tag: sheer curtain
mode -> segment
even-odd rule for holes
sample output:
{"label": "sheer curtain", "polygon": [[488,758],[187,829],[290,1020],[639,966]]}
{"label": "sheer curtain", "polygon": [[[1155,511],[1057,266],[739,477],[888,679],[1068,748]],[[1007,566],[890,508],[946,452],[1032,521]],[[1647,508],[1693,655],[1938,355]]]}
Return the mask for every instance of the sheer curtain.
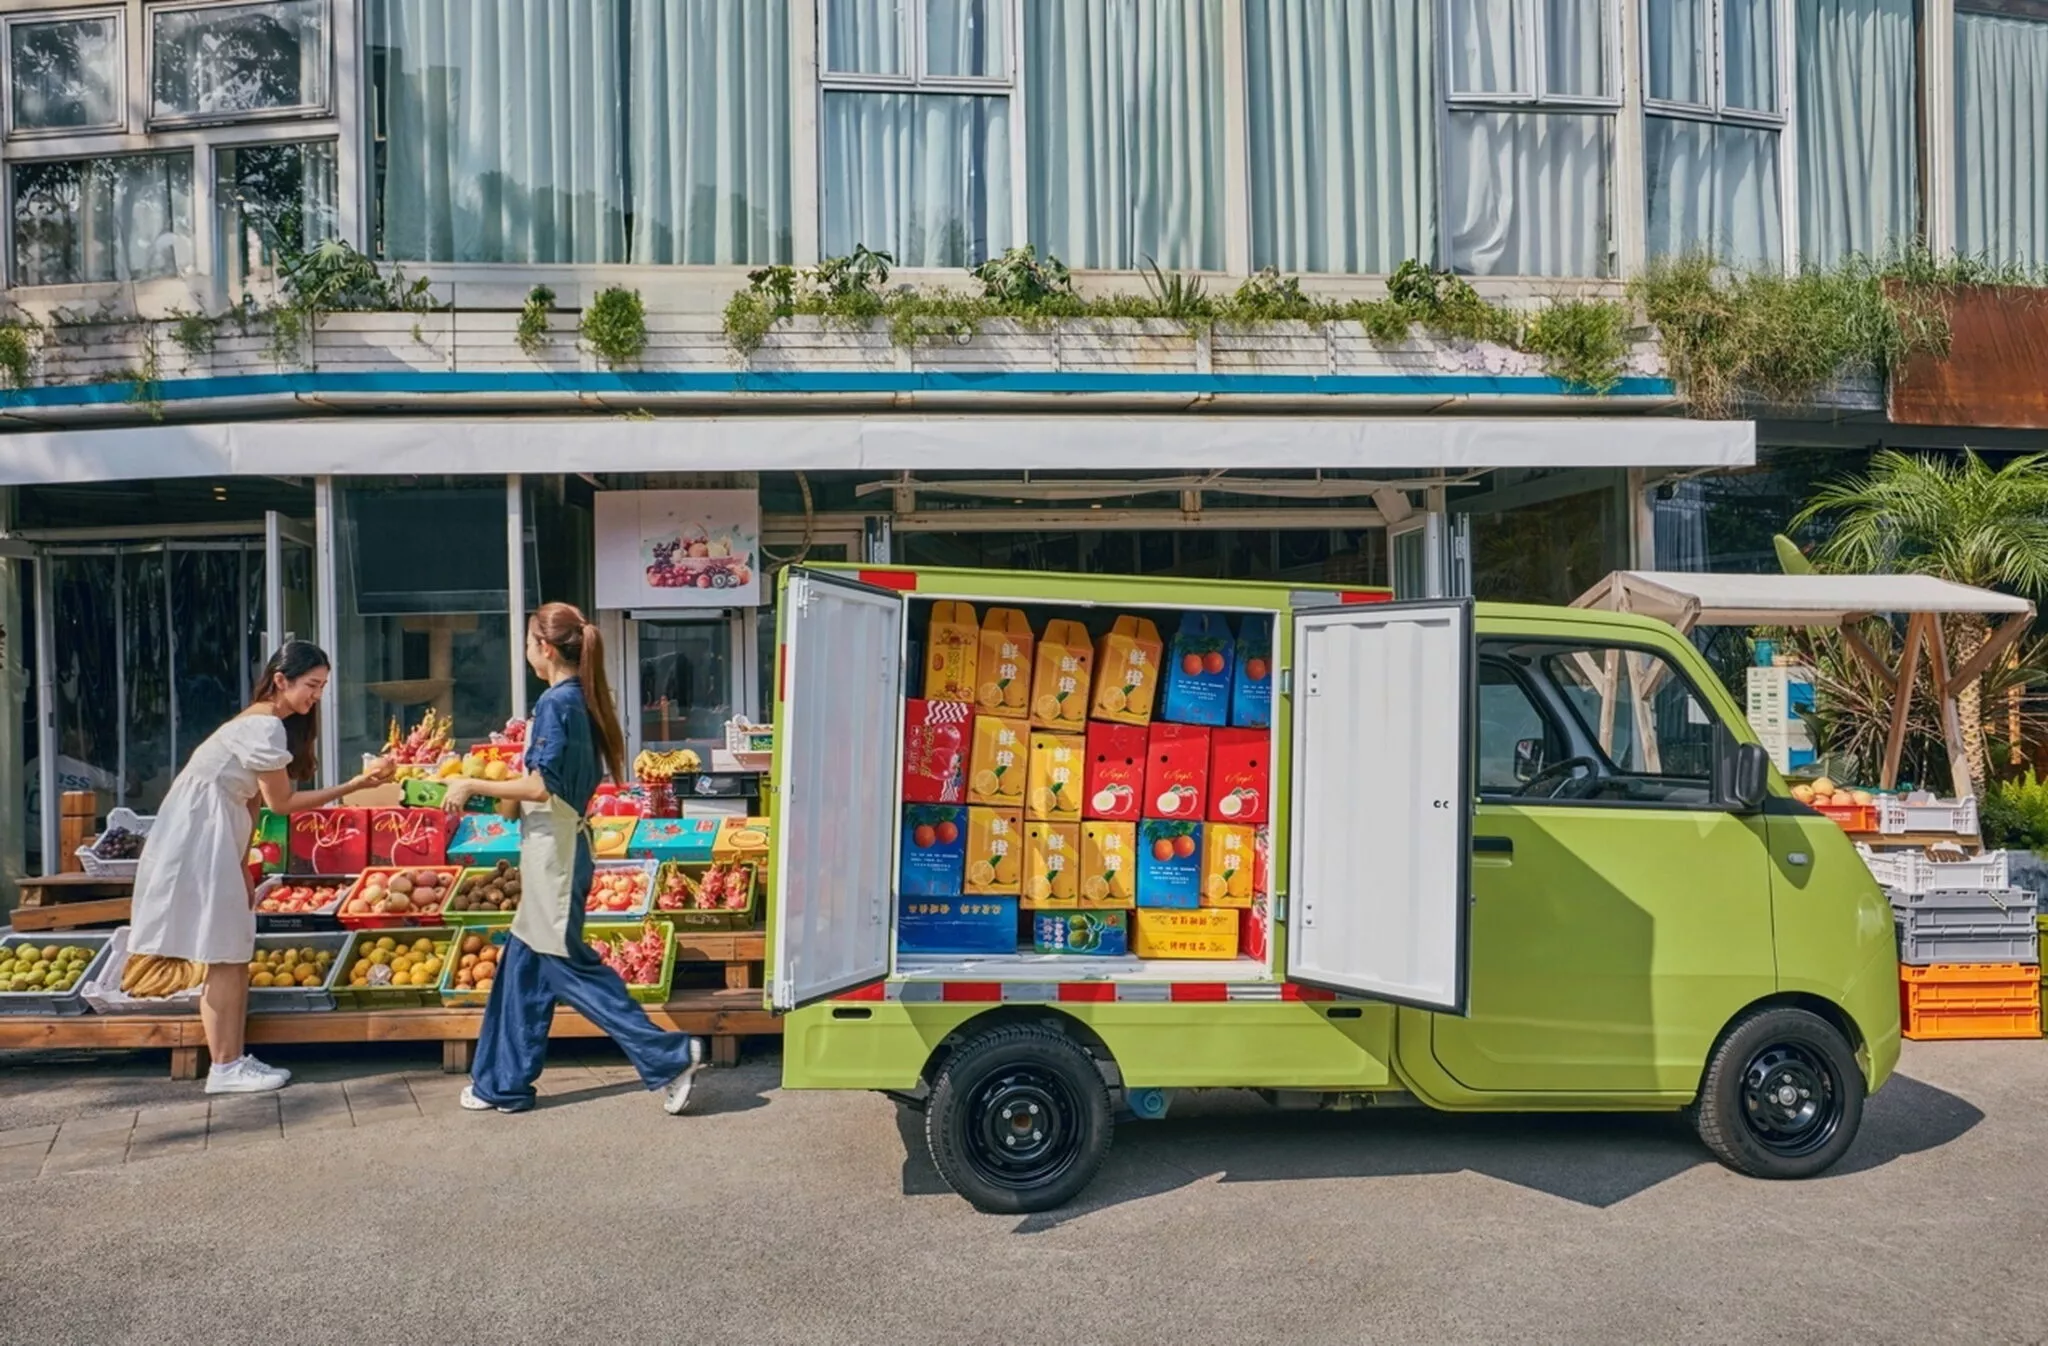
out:
{"label": "sheer curtain", "polygon": [[1650,99],[1700,106],[1711,105],[1709,47],[1706,37],[1707,0],[1653,0],[1645,6],[1646,30],[1644,59],[1647,92]]}
{"label": "sheer curtain", "polygon": [[823,206],[822,248],[827,255],[845,255],[857,244],[891,252],[900,266],[957,267],[970,265],[1008,246],[1011,239],[1009,125],[1009,100],[1004,97],[876,92],[828,92],[823,100],[821,183]]}
{"label": "sheer curtain", "polygon": [[1025,29],[1027,202],[1031,242],[1078,267],[1129,269],[1153,258],[1160,266],[1219,270],[1223,267],[1222,0],[1028,0]]}
{"label": "sheer curtain", "polygon": [[787,6],[748,0],[640,0],[634,7],[630,41],[631,261],[644,264],[786,261],[791,256],[790,101]]}
{"label": "sheer curtain", "polygon": [[1528,39],[1515,15],[1521,8],[1517,0],[1449,0],[1449,31],[1444,35],[1449,47],[1452,91],[1460,93],[1508,93],[1522,91],[1523,48]]}
{"label": "sheer curtain", "polygon": [[1812,264],[1829,267],[1852,253],[1879,257],[1914,239],[1917,227],[1916,74],[1914,0],[1798,0],[1796,54],[1797,133],[1800,180],[1800,244],[1803,257]]}
{"label": "sheer curtain", "polygon": [[2048,266],[2048,22],[1965,13],[1956,15],[1957,184],[1956,227],[1958,251],[2004,263]]}
{"label": "sheer curtain", "polygon": [[1245,0],[1253,264],[1297,272],[1386,273],[1407,258],[1433,258],[1435,201],[1435,98],[1430,10],[1406,0]]}
{"label": "sheer curtain", "polygon": [[1777,153],[1778,131],[1674,118],[1645,118],[1645,152],[1648,201],[1648,247],[1653,258],[1704,251],[1731,267],[1781,269],[1783,245]]}
{"label": "sheer curtain", "polygon": [[386,65],[383,83],[385,153],[382,226],[385,254],[411,261],[598,263],[626,261],[625,125],[615,59],[622,0],[379,0],[369,8],[369,42]]}
{"label": "sheer curtain", "polygon": [[1772,113],[1782,110],[1777,88],[1776,43],[1776,0],[1723,0],[1725,52],[1724,101],[1727,108]]}
{"label": "sheer curtain", "polygon": [[1460,111],[1451,115],[1446,160],[1448,217],[1443,225],[1453,269],[1483,275],[1601,276],[1607,273],[1610,230],[1607,167],[1611,154],[1610,120],[1602,116]]}

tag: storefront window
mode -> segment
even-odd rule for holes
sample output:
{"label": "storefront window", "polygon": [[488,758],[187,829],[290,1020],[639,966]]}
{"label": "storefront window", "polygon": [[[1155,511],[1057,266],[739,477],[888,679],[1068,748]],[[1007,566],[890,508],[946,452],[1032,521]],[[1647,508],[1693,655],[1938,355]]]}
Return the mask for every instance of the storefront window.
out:
{"label": "storefront window", "polygon": [[[1622,492],[1611,487],[1537,499],[1494,512],[1477,509],[1470,513],[1474,595],[1480,599],[1562,605],[1568,604],[1611,571],[1626,567],[1629,545],[1627,516],[1622,507]],[[1504,486],[1499,493],[1505,496],[1527,489],[1540,490],[1544,482],[1532,481],[1523,486]]]}
{"label": "storefront window", "polygon": [[480,740],[510,717],[514,645],[508,611],[507,513],[503,478],[431,478],[400,483],[353,484],[337,492],[336,567],[338,649],[330,652],[338,665],[328,713],[336,715],[342,758],[333,768],[343,778],[361,756],[379,750],[393,717],[410,726],[430,708],[452,719],[458,744]]}
{"label": "storefront window", "polygon": [[176,153],[20,163],[11,170],[15,282],[23,286],[158,279],[189,271],[192,264],[192,154]]}
{"label": "storefront window", "polygon": [[152,119],[219,118],[325,108],[328,98],[327,0],[271,0],[259,3],[152,11]]}

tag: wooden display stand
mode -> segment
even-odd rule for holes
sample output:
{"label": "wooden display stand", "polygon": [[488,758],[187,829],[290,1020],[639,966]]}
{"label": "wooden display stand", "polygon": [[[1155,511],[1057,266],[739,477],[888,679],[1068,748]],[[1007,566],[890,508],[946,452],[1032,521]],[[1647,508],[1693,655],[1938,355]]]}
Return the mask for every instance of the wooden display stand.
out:
{"label": "wooden display stand", "polygon": [[81,873],[67,873],[52,876],[24,878],[18,882],[23,897],[11,916],[12,927],[21,932],[82,929],[94,926],[124,924],[129,920],[133,880],[125,878],[99,878]]}

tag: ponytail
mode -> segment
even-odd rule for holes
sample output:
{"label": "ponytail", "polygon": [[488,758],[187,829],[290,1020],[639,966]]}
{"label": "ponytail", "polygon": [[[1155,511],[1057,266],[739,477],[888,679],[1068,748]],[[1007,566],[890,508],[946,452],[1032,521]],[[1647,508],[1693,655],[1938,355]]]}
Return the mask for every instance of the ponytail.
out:
{"label": "ponytail", "polygon": [[626,778],[624,741],[604,668],[604,647],[600,630],[572,605],[556,602],[543,605],[531,618],[532,629],[566,662],[575,664],[598,755],[614,780],[623,784]]}
{"label": "ponytail", "polygon": [[603,642],[599,627],[586,621],[582,627],[581,653],[578,668],[586,707],[599,755],[615,781],[623,785],[626,779],[623,736],[606,678]]}

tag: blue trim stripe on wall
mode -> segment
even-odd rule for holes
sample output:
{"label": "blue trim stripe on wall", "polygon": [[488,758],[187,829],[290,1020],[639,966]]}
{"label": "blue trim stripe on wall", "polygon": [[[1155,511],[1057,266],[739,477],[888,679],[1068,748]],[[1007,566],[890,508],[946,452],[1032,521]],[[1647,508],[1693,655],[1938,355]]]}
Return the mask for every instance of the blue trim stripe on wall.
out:
{"label": "blue trim stripe on wall", "polygon": [[1591,412],[1612,397],[1672,398],[1675,386],[1667,378],[1625,377],[1608,397],[1573,393],[1562,381],[1546,375],[1406,374],[1336,375],[1250,374],[1143,374],[1012,371],[795,372],[737,371],[733,373],[645,372],[502,373],[401,371],[342,373],[311,371],[276,375],[242,375],[157,381],[144,397],[132,381],[37,387],[0,393],[0,408],[55,408],[149,401],[168,402],[343,394],[472,395],[558,393],[565,395],[966,393],[1391,397],[1557,396]]}

